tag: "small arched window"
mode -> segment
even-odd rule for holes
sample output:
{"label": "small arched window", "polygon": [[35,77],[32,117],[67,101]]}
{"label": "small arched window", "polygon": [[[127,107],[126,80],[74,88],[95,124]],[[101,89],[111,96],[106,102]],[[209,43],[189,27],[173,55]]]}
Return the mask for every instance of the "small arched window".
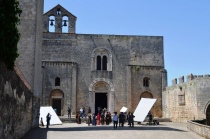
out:
{"label": "small arched window", "polygon": [[101,56],[97,56],[97,70],[101,70]]}
{"label": "small arched window", "polygon": [[147,77],[146,76],[143,80],[143,86],[145,87],[149,87],[149,78]]}
{"label": "small arched window", "polygon": [[55,86],[60,86],[60,79],[61,78],[57,77],[55,79]]}
{"label": "small arched window", "polygon": [[102,63],[103,61],[102,70],[107,70],[107,56],[103,56]]}

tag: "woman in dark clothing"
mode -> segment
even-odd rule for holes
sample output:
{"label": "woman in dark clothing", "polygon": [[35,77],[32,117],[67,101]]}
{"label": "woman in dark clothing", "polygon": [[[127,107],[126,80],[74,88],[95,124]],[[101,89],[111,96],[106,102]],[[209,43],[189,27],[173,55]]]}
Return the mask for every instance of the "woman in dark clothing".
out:
{"label": "woman in dark clothing", "polygon": [[128,127],[134,127],[134,119],[133,118],[135,117],[132,112],[131,114],[130,112],[129,119],[130,125],[129,123],[130,126]]}
{"label": "woman in dark clothing", "polygon": [[106,116],[105,120],[106,118],[106,125],[109,125],[111,118],[110,114],[108,113],[110,112],[107,112]]}
{"label": "woman in dark clothing", "polygon": [[124,127],[125,117],[125,116],[122,111],[119,115],[119,128],[120,126]]}
{"label": "woman in dark clothing", "polygon": [[76,115],[76,120],[78,124],[81,124],[80,112],[79,111]]}
{"label": "woman in dark clothing", "polygon": [[95,113],[93,113],[92,118],[92,125],[95,126],[96,126],[96,117]]}

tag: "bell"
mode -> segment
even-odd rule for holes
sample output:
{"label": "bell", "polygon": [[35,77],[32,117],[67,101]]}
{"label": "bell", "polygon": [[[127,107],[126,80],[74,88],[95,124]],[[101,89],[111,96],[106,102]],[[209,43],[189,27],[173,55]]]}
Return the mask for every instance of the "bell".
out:
{"label": "bell", "polygon": [[64,23],[63,26],[67,26],[67,20],[63,20]]}
{"label": "bell", "polygon": [[50,22],[50,26],[53,26],[54,25],[53,22],[55,20],[51,19]]}

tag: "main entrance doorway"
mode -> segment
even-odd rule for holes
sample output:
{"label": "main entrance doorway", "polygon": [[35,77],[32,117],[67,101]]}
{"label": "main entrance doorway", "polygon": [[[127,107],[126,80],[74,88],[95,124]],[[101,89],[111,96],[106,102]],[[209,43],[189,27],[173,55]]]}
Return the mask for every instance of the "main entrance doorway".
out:
{"label": "main entrance doorway", "polygon": [[62,110],[63,112],[62,108],[63,110],[63,98],[64,96],[62,91],[57,89],[55,90],[53,90],[50,95],[50,104],[58,116],[59,116],[63,115]]}
{"label": "main entrance doorway", "polygon": [[107,93],[95,93],[95,112],[97,115],[98,111],[98,107],[100,107],[102,109],[107,108]]}
{"label": "main entrance doorway", "polygon": [[58,116],[61,116],[61,99],[53,99],[53,100],[52,104],[53,102],[52,107],[55,111]]}

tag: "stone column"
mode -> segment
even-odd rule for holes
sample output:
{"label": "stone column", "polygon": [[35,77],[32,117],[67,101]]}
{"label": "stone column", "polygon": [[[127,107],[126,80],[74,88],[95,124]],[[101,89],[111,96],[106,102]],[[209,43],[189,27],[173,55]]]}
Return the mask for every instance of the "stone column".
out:
{"label": "stone column", "polygon": [[109,108],[108,109],[112,114],[115,110],[115,106],[114,103],[115,105],[114,99],[115,101],[114,96],[114,92],[112,91],[108,94],[110,94],[109,97]]}
{"label": "stone column", "polygon": [[167,70],[163,69],[161,69],[161,73],[162,83],[162,91],[165,91],[167,86]]}
{"label": "stone column", "polygon": [[58,33],[62,33],[62,18],[59,14],[59,16],[56,16],[55,19],[55,32]]}
{"label": "stone column", "polygon": [[132,103],[131,98],[131,66],[127,66],[126,81],[126,86],[127,84],[126,89],[126,93],[127,97],[125,98],[127,98],[126,103],[128,109],[131,109],[131,101]]}
{"label": "stone column", "polygon": [[91,108],[91,112],[92,114],[94,109],[93,102],[93,92],[91,91],[89,91],[89,107]]}
{"label": "stone column", "polygon": [[72,113],[75,114],[76,114],[76,89],[77,85],[76,87],[77,77],[76,79],[77,75],[76,77],[77,73],[77,65],[73,63],[72,64],[73,68],[72,66],[72,94],[71,101]]}
{"label": "stone column", "polygon": [[44,16],[44,17],[43,21],[44,19],[43,24],[43,32],[49,32],[49,17],[48,16]]}
{"label": "stone column", "polygon": [[76,28],[75,30],[76,26],[76,18],[72,17],[68,17],[69,24],[68,29],[68,33],[75,33],[75,32]]}

